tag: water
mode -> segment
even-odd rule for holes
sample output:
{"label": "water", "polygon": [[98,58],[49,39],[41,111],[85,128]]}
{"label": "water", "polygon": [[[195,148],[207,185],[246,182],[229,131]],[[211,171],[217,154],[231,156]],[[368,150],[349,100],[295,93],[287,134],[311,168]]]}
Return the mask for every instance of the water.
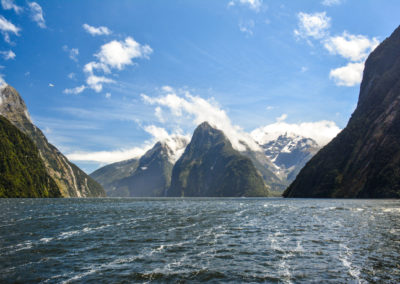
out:
{"label": "water", "polygon": [[208,281],[216,283],[224,282],[327,283],[400,282],[400,201],[386,200],[325,200],[251,199],[106,199],[0,199],[0,282],[84,283],[159,282],[195,282]]}

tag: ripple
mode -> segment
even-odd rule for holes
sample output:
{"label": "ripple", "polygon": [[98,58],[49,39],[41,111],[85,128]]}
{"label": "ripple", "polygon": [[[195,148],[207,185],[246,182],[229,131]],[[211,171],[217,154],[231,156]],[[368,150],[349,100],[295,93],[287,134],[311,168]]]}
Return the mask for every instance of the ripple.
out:
{"label": "ripple", "polygon": [[383,282],[400,283],[400,256],[399,235],[400,201],[380,200],[305,200],[271,199],[107,199],[32,200],[22,203],[17,200],[0,200],[0,263],[4,264],[0,272],[0,282],[36,282],[40,281],[53,283],[90,282],[135,282],[226,282],[232,283],[251,282],[297,283],[321,282]]}

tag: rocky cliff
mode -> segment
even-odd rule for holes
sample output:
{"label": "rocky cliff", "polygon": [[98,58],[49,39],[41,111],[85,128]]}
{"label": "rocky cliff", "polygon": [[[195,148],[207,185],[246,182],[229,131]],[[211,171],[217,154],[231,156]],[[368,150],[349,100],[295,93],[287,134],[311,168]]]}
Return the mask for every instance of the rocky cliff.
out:
{"label": "rocky cliff", "polygon": [[334,197],[357,198],[400,198],[400,27],[399,27],[371,53],[366,62],[361,85],[358,105],[346,127],[341,133],[313,157],[301,171],[295,180],[283,194],[287,197]]}
{"label": "rocky cliff", "polygon": [[100,185],[67,159],[58,149],[48,142],[42,131],[33,124],[30,118],[25,104],[22,98],[14,88],[8,85],[4,85],[0,87],[0,114],[7,118],[15,126],[29,137],[36,145],[39,151],[41,157],[45,165],[47,173],[51,176],[56,183],[63,197],[98,197],[105,196],[105,192]]}

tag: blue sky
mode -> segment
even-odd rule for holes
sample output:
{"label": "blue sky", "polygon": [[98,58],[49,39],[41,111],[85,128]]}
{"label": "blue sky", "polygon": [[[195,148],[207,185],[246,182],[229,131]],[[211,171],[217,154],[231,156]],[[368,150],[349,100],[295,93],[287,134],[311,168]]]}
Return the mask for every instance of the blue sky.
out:
{"label": "blue sky", "polygon": [[170,134],[190,134],[200,120],[208,119],[234,135],[237,131],[246,133],[272,125],[283,128],[295,126],[300,129],[307,123],[320,132],[334,130],[345,126],[357,102],[360,78],[366,56],[399,25],[400,2],[396,0],[327,0],[305,1],[230,0],[174,1],[21,1],[1,0],[0,19],[0,73],[3,80],[17,89],[26,102],[33,120],[45,133],[49,140],[84,170],[89,172],[104,164],[136,155],[160,138]]}

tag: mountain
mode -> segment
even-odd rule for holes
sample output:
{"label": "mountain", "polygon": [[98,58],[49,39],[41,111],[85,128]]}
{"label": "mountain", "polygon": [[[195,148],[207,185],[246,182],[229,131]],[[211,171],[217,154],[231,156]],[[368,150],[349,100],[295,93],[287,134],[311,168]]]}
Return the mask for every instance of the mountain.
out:
{"label": "mountain", "polygon": [[371,198],[400,198],[400,27],[398,27],[389,38],[384,41],[371,53],[366,62],[362,80],[357,108],[352,115],[345,129],[327,145],[314,156],[300,172],[295,180],[284,193],[284,197],[316,197]]}
{"label": "mountain", "polygon": [[100,185],[67,159],[58,149],[48,142],[42,131],[33,124],[29,116],[28,111],[24,102],[17,91],[12,87],[8,85],[4,85],[0,87],[0,114],[7,118],[10,122],[29,137],[36,145],[46,168],[47,173],[50,175],[57,185],[63,197],[98,197],[105,196],[105,192]]}
{"label": "mountain", "polygon": [[0,198],[8,197],[9,198],[22,197],[26,198],[37,197],[60,197],[60,192],[55,182],[47,173],[43,162],[36,146],[27,135],[23,133],[17,128],[10,123],[7,119],[0,115]]}
{"label": "mountain", "polygon": [[118,186],[118,182],[123,179],[130,176],[135,172],[138,167],[138,159],[131,159],[120,162],[118,162],[111,164],[107,165],[97,170],[89,175],[100,184],[105,189],[107,196],[122,197],[124,196],[127,197],[129,196],[129,192],[124,192],[120,193]]}
{"label": "mountain", "polygon": [[277,191],[282,192],[287,186],[285,178],[279,171],[279,169],[262,150],[260,147],[260,150],[250,149],[248,146],[244,145],[246,147],[246,151],[240,151],[240,155],[241,154],[249,158],[252,162],[263,179],[265,183],[269,186],[272,191]]}
{"label": "mountain", "polygon": [[188,142],[185,137],[176,136],[157,143],[139,159],[133,159],[111,164],[97,170],[91,174],[91,177],[98,181],[105,189],[108,196],[121,197],[157,197],[164,196],[165,191],[170,185],[173,165],[182,153]]}
{"label": "mountain", "polygon": [[273,140],[272,140],[260,146],[263,148],[265,154],[274,164],[277,168],[276,174],[286,179],[287,182],[292,182],[300,171],[309,160],[317,153],[320,148],[315,140],[292,133],[286,133]]}
{"label": "mountain", "polygon": [[233,149],[232,145],[223,132],[212,127],[206,121],[197,127],[188,146],[183,154],[173,167],[171,185],[167,192],[167,196],[178,197],[186,196],[199,197],[228,197],[251,196],[268,196],[269,192],[262,178],[250,159]]}

